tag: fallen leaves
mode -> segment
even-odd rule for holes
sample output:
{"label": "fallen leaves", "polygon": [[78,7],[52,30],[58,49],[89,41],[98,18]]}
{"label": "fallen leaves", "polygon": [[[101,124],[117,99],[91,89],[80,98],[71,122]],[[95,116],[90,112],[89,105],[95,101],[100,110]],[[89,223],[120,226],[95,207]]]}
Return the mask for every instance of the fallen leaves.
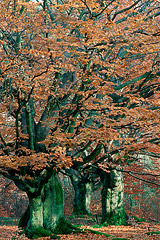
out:
{"label": "fallen leaves", "polygon": [[[94,228],[90,226],[84,226],[80,228],[84,228],[89,230],[83,233],[64,235],[59,235],[61,238],[61,240],[80,240],[85,239],[92,240],[96,239],[97,240],[105,240],[103,239],[113,240],[117,238],[121,238],[139,240],[145,240],[143,239],[150,240],[156,240],[160,239],[160,235],[154,233],[160,231],[160,224],[155,224],[146,222],[144,223],[139,225],[131,226],[110,226],[99,228]],[[24,235],[20,236],[16,233],[18,233],[18,227],[16,226],[0,226],[0,240],[5,240],[3,239],[9,240],[14,239],[12,238],[19,240],[25,240],[29,239],[24,236]],[[113,236],[111,237],[107,237],[103,235],[100,235],[93,233],[90,232],[89,229],[96,231],[97,231]],[[45,237],[38,239],[44,240],[48,240],[51,238]],[[148,235],[147,232],[153,232],[153,234]]]}

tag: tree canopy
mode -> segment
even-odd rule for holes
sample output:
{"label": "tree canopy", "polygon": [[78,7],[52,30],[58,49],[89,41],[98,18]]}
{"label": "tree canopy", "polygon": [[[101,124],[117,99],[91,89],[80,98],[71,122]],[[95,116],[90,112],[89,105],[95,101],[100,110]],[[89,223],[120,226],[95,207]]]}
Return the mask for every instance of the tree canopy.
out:
{"label": "tree canopy", "polygon": [[159,134],[160,118],[160,74],[159,67],[160,59],[159,55],[160,43],[159,39],[160,33],[160,22],[159,1],[149,0],[125,1],[78,0],[50,1],[46,0],[40,1],[13,1],[5,0],[0,3],[0,86],[0,138],[1,142],[0,155],[0,173],[13,180],[21,189],[34,193],[51,175],[52,170],[69,168],[74,165],[77,169],[94,165],[103,169],[120,167],[131,162],[137,158],[136,154],[148,154],[153,157],[160,158]]}
{"label": "tree canopy", "polygon": [[155,1],[122,1],[118,3],[114,1],[77,1],[53,2],[43,1],[35,3],[28,1],[2,1],[1,6],[1,58],[1,113],[2,119],[1,123],[2,157],[7,154],[3,167],[16,168],[29,165],[33,169],[45,167],[58,161],[60,165],[72,165],[73,156],[81,155],[80,151],[88,145],[100,148],[104,147],[105,151],[111,151],[116,154],[116,161],[129,153],[139,150],[152,149],[155,153],[159,153],[159,148],[157,144],[159,133],[158,129],[159,121],[159,28],[159,3]]}

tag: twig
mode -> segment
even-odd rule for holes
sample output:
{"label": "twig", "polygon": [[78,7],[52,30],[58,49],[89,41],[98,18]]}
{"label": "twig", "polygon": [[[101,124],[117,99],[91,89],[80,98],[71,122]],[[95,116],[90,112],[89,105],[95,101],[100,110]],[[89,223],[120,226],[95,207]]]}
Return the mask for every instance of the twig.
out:
{"label": "twig", "polygon": [[147,183],[150,183],[155,185],[160,186],[160,184],[159,184],[146,180],[145,179],[134,176],[132,173],[128,173],[128,174],[137,179],[143,181]]}

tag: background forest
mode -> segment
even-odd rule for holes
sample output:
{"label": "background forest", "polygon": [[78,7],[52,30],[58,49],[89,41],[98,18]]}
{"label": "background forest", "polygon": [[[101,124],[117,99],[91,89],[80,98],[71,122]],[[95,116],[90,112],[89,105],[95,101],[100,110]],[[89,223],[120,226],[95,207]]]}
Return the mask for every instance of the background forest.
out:
{"label": "background forest", "polygon": [[[4,0],[0,5],[0,157],[1,190],[0,209],[2,216],[11,217],[21,217],[18,225],[26,236],[33,239],[41,237],[59,238],[60,234],[80,233],[85,230],[79,229],[69,217],[65,219],[65,215],[90,216],[91,220],[101,226],[133,224],[141,219],[132,216],[144,217],[150,221],[157,222],[159,212],[159,194],[160,124],[160,26],[160,4],[158,0],[124,0],[120,1],[112,0],[107,1],[95,0],[91,1],[83,0],[40,0],[31,1],[27,0]],[[10,204],[6,198],[11,198]]]}
{"label": "background forest", "polygon": [[[160,222],[160,218],[159,193],[159,187],[150,184],[146,184],[140,180],[133,179],[125,174],[125,194],[124,203],[126,212],[130,216],[135,216],[149,220]],[[22,214],[26,208],[28,204],[28,200],[26,195],[16,187],[14,183],[1,177],[0,206],[0,213],[1,221],[8,221],[4,218],[14,218],[18,219]],[[64,214],[66,217],[72,215],[73,211],[74,194],[74,190],[69,178],[61,174],[60,179],[62,183],[64,194]],[[91,206],[91,214],[94,215],[93,218],[94,219],[90,218],[92,225],[97,224],[97,220],[96,216],[97,214],[100,224],[101,208],[101,186],[98,188],[92,195]],[[77,224],[81,224],[81,218]]]}

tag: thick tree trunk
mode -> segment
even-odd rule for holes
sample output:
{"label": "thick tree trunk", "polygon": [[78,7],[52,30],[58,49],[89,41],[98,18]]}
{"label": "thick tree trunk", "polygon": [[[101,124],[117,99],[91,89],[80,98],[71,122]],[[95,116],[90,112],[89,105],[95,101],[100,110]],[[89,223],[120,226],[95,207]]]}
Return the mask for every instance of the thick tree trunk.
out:
{"label": "thick tree trunk", "polygon": [[81,215],[90,214],[91,194],[92,196],[93,188],[93,183],[91,182],[83,182],[83,180],[76,182],[71,181],[74,187],[75,195],[73,206],[74,206],[73,213],[77,215]]}
{"label": "thick tree trunk", "polygon": [[123,174],[115,169],[110,171],[110,173],[102,172],[101,175],[101,179],[103,186],[102,193],[101,191],[102,197],[102,223],[106,222],[106,223],[114,225],[118,225],[125,224],[126,220],[126,217],[124,209],[124,191]]}
{"label": "thick tree trunk", "polygon": [[43,204],[41,195],[39,195],[35,197],[29,197],[29,219],[27,224],[27,228],[30,229],[34,230],[35,229],[39,227],[43,227]]}
{"label": "thick tree trunk", "polygon": [[27,193],[29,198],[29,204],[28,208],[22,217],[19,226],[21,227],[25,227],[25,232],[27,236],[27,237],[32,238],[51,236],[51,238],[56,238],[56,237],[53,233],[59,234],[66,233],[70,233],[73,231],[74,227],[70,224],[65,221],[63,215],[63,193],[61,185],[57,176],[57,174],[53,173],[53,174],[49,179],[47,183],[44,183],[44,186],[41,187],[41,191],[37,191],[36,194],[32,193]]}
{"label": "thick tree trunk", "polygon": [[46,229],[52,231],[53,233],[60,219],[63,218],[63,208],[64,204],[63,199],[63,192],[61,184],[59,181],[58,177],[56,175],[52,175],[48,182],[45,186],[43,193],[43,224],[45,228]]}

